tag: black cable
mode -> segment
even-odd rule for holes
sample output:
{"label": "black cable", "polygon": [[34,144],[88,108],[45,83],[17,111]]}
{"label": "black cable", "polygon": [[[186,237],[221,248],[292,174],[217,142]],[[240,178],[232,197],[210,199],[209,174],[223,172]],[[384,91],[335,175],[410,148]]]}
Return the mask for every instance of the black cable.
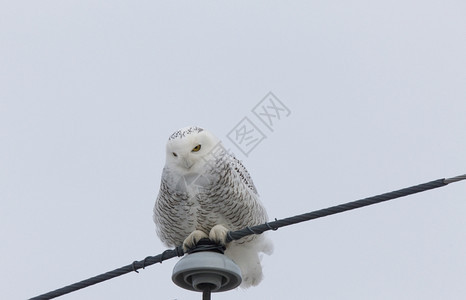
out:
{"label": "black cable", "polygon": [[275,230],[282,227],[327,216],[370,205],[386,201],[424,191],[441,187],[448,184],[445,179],[439,179],[430,182],[402,189],[387,193],[347,203],[319,210],[279,220],[274,221],[259,225],[246,228],[238,231],[228,232],[227,237],[227,242],[240,239],[253,233],[257,235],[269,230]]}
{"label": "black cable", "polygon": [[[260,234],[269,230],[277,230],[278,228],[346,211],[378,203],[444,186],[462,180],[466,180],[466,174],[448,179],[441,179],[383,194],[315,211],[283,219],[270,222],[236,231],[230,231],[227,235],[227,243],[252,234]],[[138,272],[137,270],[156,263],[160,263],[165,260],[178,256],[179,257],[184,255],[183,248],[179,246],[174,249],[167,250],[156,256],[150,256],[141,261],[136,261],[131,264],[79,282],[36,297],[31,298],[30,300],[41,300],[50,299],[67,294],[80,289],[96,284],[133,271]]]}
{"label": "black cable", "polygon": [[176,248],[167,250],[160,254],[155,256],[150,256],[140,261],[135,261],[131,264],[122,267],[93,277],[70,285],[64,287],[32,298],[29,300],[42,300],[55,298],[95,284],[120,276],[133,271],[138,272],[137,270],[152,265],[156,263],[162,263],[162,261],[178,256],[183,256],[184,254],[182,247],[178,247]]}

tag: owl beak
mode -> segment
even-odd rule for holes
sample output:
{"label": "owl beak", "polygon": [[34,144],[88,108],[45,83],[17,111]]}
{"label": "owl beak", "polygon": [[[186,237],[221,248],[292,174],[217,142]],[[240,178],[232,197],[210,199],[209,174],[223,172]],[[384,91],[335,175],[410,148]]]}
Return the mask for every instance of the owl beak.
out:
{"label": "owl beak", "polygon": [[194,163],[186,157],[182,157],[184,158],[182,159],[184,167],[187,167],[185,168],[190,169],[193,165]]}

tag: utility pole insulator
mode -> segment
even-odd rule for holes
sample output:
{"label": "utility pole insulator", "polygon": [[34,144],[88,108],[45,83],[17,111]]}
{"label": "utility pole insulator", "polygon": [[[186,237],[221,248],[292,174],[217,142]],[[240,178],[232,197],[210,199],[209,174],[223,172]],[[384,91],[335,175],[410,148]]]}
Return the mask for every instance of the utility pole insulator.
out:
{"label": "utility pole insulator", "polygon": [[206,293],[226,291],[235,288],[240,285],[242,280],[240,268],[229,258],[222,254],[217,252],[207,251],[202,251],[189,254],[182,258],[175,266],[173,270],[172,279],[175,284],[185,289]]}

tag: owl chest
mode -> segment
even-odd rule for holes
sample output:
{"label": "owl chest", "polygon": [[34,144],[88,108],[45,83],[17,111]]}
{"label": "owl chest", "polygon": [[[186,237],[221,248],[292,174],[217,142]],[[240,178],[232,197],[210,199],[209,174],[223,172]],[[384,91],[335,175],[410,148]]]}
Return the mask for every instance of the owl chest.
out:
{"label": "owl chest", "polygon": [[209,232],[212,227],[222,222],[222,216],[225,215],[222,208],[225,206],[216,204],[213,200],[205,195],[202,195],[198,194],[179,203],[177,209],[173,211],[173,219],[178,219],[179,222],[185,225],[186,230],[190,232],[196,229]]}
{"label": "owl chest", "polygon": [[200,176],[191,178],[186,176],[181,180],[177,180],[175,185],[170,185],[173,189],[172,195],[178,195],[172,202],[177,209],[172,210],[172,218],[183,224],[187,231],[191,231],[197,229],[209,232],[212,227],[218,224],[227,224],[234,227],[242,227],[237,224],[232,224],[237,222],[238,216],[244,217],[250,213],[249,209],[244,209],[244,186],[240,185],[235,185],[228,173],[224,174],[216,174],[216,176],[204,174]]}

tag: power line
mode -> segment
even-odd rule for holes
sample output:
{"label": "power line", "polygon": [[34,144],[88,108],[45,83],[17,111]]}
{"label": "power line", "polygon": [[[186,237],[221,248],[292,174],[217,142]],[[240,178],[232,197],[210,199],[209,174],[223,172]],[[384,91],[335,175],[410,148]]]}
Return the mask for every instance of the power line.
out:
{"label": "power line", "polygon": [[89,278],[53,291],[29,299],[32,300],[42,300],[55,298],[98,283],[120,276],[133,271],[138,272],[137,270],[142,269],[148,266],[152,265],[156,263],[162,263],[162,261],[178,256],[179,257],[184,255],[184,253],[181,246],[174,249],[169,249],[158,255],[154,256],[149,256],[144,259],[140,261],[134,261],[133,263],[108,272]]}
{"label": "power line", "polygon": [[454,177],[446,179],[444,181],[445,184],[448,184],[463,180],[466,180],[466,174],[462,175],[461,175]]}
{"label": "power line", "polygon": [[[240,239],[246,236],[254,234],[260,234],[269,230],[276,230],[281,227],[287,226],[310,220],[327,216],[386,201],[429,190],[445,186],[451,183],[466,180],[466,174],[446,179],[440,179],[398,190],[359,200],[303,214],[250,227],[241,230],[228,232],[227,237],[227,242]],[[29,299],[31,300],[42,300],[55,298],[92,285],[114,278],[133,271],[138,272],[138,270],[174,257],[179,257],[184,255],[183,248],[179,246],[174,249],[169,249],[158,255],[154,256],[149,256],[140,261],[135,261],[131,264],[122,267],[58,289]]]}
{"label": "power line", "polygon": [[448,179],[440,179],[398,190],[359,200],[307,213],[255,226],[232,232],[228,232],[227,238],[227,242],[233,241],[252,234],[260,234],[266,231],[278,229],[278,228],[290,225],[343,212],[358,208],[375,204],[405,196],[445,186],[450,183],[466,179],[466,175],[460,176]]}

